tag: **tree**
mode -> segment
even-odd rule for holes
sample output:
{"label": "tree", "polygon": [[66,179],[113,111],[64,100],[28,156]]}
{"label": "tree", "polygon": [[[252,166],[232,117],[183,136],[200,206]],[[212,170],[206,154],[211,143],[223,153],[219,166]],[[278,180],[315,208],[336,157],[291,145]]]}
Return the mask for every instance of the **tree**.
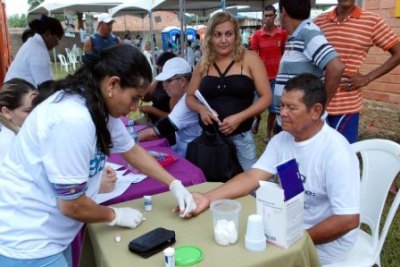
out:
{"label": "tree", "polygon": [[26,13],[21,15],[16,14],[8,17],[8,20],[7,18],[9,28],[26,28],[28,24],[27,19]]}
{"label": "tree", "polygon": [[33,9],[42,3],[44,0],[28,0],[29,10],[32,10]]}

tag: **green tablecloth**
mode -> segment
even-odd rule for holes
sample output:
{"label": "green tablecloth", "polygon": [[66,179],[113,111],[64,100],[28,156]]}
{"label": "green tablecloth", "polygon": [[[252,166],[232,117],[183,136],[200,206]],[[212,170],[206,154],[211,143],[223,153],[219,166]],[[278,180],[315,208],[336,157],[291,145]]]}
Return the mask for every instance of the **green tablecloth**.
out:
{"label": "green tablecloth", "polygon": [[[238,199],[242,205],[240,216],[239,240],[235,245],[227,247],[221,247],[214,242],[213,236],[211,212],[208,210],[197,217],[189,220],[183,219],[169,211],[177,204],[171,192],[168,192],[153,196],[153,211],[144,213],[145,221],[135,230],[118,227],[111,227],[104,224],[92,224],[88,226],[88,231],[85,238],[84,247],[81,258],[80,266],[85,267],[95,266],[100,267],[115,267],[133,266],[144,267],[148,266],[155,267],[164,267],[164,260],[162,251],[145,260],[127,249],[129,241],[157,227],[162,227],[176,231],[176,242],[174,247],[185,245],[193,245],[202,249],[204,254],[203,260],[194,266],[204,266],[211,267],[215,266],[240,267],[255,266],[314,267],[320,267],[319,259],[312,241],[307,233],[291,247],[287,249],[283,249],[267,244],[267,249],[262,252],[251,252],[246,250],[244,246],[244,238],[248,215],[256,213],[256,203],[255,198],[248,196]],[[205,183],[189,187],[190,191],[205,192],[219,184],[217,183]],[[143,198],[123,203],[116,206],[127,206],[143,210]],[[121,239],[120,243],[115,242],[116,233],[120,235]]]}

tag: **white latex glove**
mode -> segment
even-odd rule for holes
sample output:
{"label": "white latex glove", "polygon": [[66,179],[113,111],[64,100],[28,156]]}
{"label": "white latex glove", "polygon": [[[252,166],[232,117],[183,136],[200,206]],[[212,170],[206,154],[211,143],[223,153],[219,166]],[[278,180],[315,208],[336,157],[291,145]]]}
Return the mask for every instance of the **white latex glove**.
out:
{"label": "white latex glove", "polygon": [[[185,217],[185,215],[191,212],[196,209],[196,205],[192,196],[189,192],[182,184],[180,180],[174,180],[169,186],[170,191],[172,191],[176,198],[177,198],[179,206],[180,214],[181,217]],[[184,211],[183,213],[181,212]]]}
{"label": "white latex glove", "polygon": [[111,208],[114,210],[115,214],[115,219],[107,224],[111,226],[117,225],[134,229],[135,228],[142,222],[143,218],[143,214],[137,210],[132,208],[126,207],[122,207],[124,208]]}

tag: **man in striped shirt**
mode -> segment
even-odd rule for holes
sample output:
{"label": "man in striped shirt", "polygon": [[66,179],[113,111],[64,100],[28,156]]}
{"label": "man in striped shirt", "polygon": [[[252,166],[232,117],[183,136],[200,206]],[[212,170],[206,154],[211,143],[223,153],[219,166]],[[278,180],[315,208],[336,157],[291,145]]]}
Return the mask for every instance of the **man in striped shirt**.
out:
{"label": "man in striped shirt", "polygon": [[[344,65],[339,59],[338,55],[317,26],[309,19],[311,8],[311,4],[309,0],[280,0],[279,3],[281,26],[288,32],[289,36],[285,46],[285,51],[281,59],[273,97],[273,105],[280,106],[280,99],[284,87],[289,79],[303,73],[309,73],[314,75],[324,81],[329,103],[335,93],[338,86],[344,69]],[[281,118],[277,115],[277,122],[280,127],[281,124]]]}
{"label": "man in striped shirt", "polygon": [[[361,88],[367,85],[374,80],[390,71],[400,63],[400,45],[399,40],[390,28],[381,17],[371,12],[363,10],[355,4],[355,0],[338,0],[338,5],[333,11],[322,14],[316,18],[315,22],[321,29],[329,42],[340,55],[340,59],[345,65],[345,70],[340,84],[333,98],[327,108],[328,114],[328,123],[346,137],[351,144],[358,140],[358,135],[359,113],[362,108],[362,103]],[[391,55],[387,60],[367,74],[360,74],[359,70],[365,59],[369,49],[374,45],[386,51],[389,51]]]}

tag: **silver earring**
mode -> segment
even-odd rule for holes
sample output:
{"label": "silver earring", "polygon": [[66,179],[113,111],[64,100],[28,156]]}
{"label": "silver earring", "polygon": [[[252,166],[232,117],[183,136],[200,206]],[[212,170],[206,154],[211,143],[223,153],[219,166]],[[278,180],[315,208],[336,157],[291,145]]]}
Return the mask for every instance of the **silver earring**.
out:
{"label": "silver earring", "polygon": [[112,95],[112,90],[109,90],[108,93],[108,95],[111,99]]}

